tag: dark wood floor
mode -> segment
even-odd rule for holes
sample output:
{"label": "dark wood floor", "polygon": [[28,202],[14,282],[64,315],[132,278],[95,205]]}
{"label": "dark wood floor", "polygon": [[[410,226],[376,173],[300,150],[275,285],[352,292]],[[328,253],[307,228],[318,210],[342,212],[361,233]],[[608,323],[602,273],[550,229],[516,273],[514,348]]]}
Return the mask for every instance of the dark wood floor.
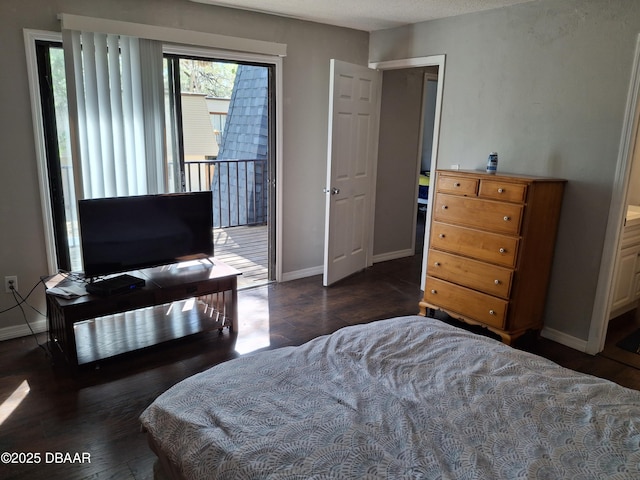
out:
{"label": "dark wood floor", "polygon": [[[196,335],[185,340],[112,360],[72,378],[50,362],[42,348],[30,337],[0,342],[0,452],[35,452],[41,455],[41,464],[0,464],[0,479],[151,479],[155,458],[147,446],[137,419],[145,407],[167,388],[188,376],[216,364],[250,352],[257,348],[275,348],[287,345],[295,345],[345,326],[401,315],[417,313],[419,297],[420,255],[410,258],[380,263],[330,288],[323,288],[320,276],[244,290],[239,293],[240,309],[240,334],[230,336],[227,331],[220,337],[217,331]],[[517,346],[542,355],[570,368],[604,377],[640,390],[640,371],[602,357],[586,355],[544,339],[529,339]],[[89,454],[91,463],[77,464],[45,463],[55,452]],[[39,342],[45,342],[46,336],[38,335]]]}

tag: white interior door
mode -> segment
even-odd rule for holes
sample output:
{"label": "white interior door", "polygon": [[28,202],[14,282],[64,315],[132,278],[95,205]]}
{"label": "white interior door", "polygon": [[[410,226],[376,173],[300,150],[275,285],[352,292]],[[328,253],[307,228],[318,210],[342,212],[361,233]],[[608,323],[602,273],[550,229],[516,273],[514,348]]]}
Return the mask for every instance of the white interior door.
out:
{"label": "white interior door", "polygon": [[327,177],[325,190],[326,196],[324,275],[323,284],[327,286],[366,267],[371,264],[375,187],[375,171],[377,156],[381,84],[382,73],[363,66],[351,64],[331,59],[331,63]]}

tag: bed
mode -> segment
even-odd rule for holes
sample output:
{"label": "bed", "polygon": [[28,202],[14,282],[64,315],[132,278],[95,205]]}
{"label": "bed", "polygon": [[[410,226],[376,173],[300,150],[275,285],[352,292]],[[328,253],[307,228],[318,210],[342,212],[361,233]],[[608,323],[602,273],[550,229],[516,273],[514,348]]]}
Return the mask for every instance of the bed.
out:
{"label": "bed", "polygon": [[237,358],[185,379],[158,397],[141,415],[142,426],[165,474],[177,479],[307,479],[311,478],[382,479],[640,479],[640,393],[605,380],[568,370],[545,359],[430,318],[411,315],[347,327],[297,347],[286,347]]}

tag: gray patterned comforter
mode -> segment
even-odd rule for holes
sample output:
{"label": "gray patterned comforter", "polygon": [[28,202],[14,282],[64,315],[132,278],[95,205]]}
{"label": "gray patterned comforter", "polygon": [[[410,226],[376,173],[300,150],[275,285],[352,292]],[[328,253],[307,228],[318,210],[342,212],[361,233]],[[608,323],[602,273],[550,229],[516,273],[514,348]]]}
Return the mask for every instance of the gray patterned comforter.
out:
{"label": "gray patterned comforter", "polygon": [[425,317],[396,318],[344,328],[329,336],[320,337],[303,345],[258,353],[232,360],[183,381],[162,394],[141,416],[142,425],[166,459],[187,479],[255,479],[340,479],[640,479],[640,393],[597,378],[565,369],[547,360]]}

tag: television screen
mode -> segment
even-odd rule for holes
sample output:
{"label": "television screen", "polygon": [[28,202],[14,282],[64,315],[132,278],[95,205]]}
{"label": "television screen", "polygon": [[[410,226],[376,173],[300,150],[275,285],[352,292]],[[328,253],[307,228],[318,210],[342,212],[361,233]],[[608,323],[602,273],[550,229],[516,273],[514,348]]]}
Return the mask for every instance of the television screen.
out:
{"label": "television screen", "polygon": [[84,272],[87,278],[173,263],[185,258],[203,255],[208,257],[213,255],[213,221],[212,192],[180,193],[80,200],[78,204],[78,211]]}

